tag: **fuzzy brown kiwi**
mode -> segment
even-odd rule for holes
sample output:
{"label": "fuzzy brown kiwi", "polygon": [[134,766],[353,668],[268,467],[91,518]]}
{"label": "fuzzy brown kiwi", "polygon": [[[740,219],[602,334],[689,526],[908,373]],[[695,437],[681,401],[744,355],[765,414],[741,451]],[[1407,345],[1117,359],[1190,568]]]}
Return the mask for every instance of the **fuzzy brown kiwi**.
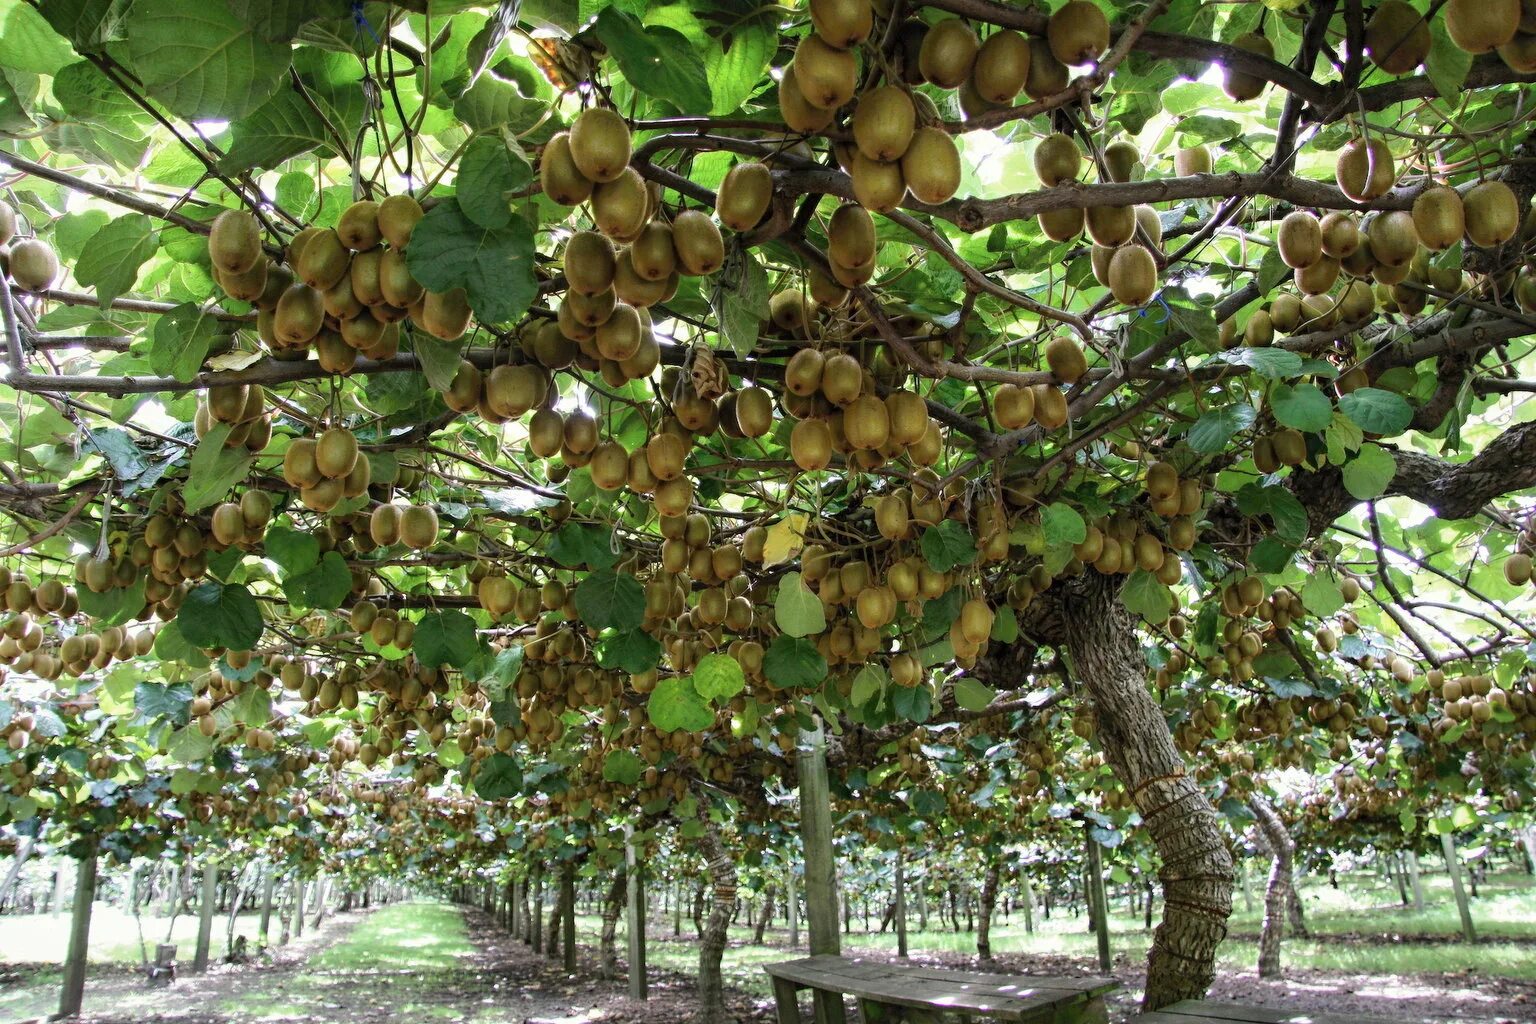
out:
{"label": "fuzzy brown kiwi", "polygon": [[870,0],[810,0],[809,11],[813,26],[818,35],[830,46],[843,50],[847,50],[865,41],[873,29],[873,8]]}
{"label": "fuzzy brown kiwi", "polygon": [[641,314],[633,306],[619,302],[614,308],[612,315],[596,329],[596,345],[603,358],[618,361],[630,358],[639,350],[642,331]]}
{"label": "fuzzy brown kiwi", "polygon": [[827,252],[830,259],[845,266],[857,266],[873,258],[876,250],[876,231],[872,216],[862,207],[855,204],[844,204],[834,211],[828,222],[827,228],[828,246]]}
{"label": "fuzzy brown kiwi", "polygon": [[1033,156],[1033,166],[1042,186],[1053,187],[1066,181],[1076,180],[1082,171],[1083,155],[1075,140],[1063,133],[1057,132],[1046,137],[1036,146]]}
{"label": "fuzzy brown kiwi", "polygon": [[1430,50],[1432,40],[1428,23],[1424,16],[1402,0],[1384,0],[1376,8],[1366,26],[1365,33],[1365,51],[1375,65],[1388,74],[1401,75],[1410,72],[1425,60]]}
{"label": "fuzzy brown kiwi", "polygon": [[230,274],[215,269],[215,276],[222,289],[232,297],[242,301],[255,302],[264,295],[270,264],[264,256],[255,262],[249,270],[242,274]]}
{"label": "fuzzy brown kiwi", "polygon": [[790,449],[792,459],[802,471],[812,472],[824,469],[830,464],[832,452],[832,434],[826,422],[818,419],[805,419],[796,423],[790,434]]}
{"label": "fuzzy brown kiwi", "polygon": [[906,188],[918,201],[932,205],[942,204],[952,198],[958,190],[962,173],[959,152],[953,139],[948,133],[937,127],[927,126],[916,130],[910,145],[900,161],[901,172]]}
{"label": "fuzzy brown kiwi", "polygon": [[1536,74],[1536,33],[1520,31],[1511,40],[1497,49],[1500,58],[1513,70],[1521,74]]}
{"label": "fuzzy brown kiwi", "polygon": [[868,210],[884,213],[892,211],[901,204],[906,195],[906,184],[900,163],[870,160],[861,153],[856,153],[850,173],[855,199]]}
{"label": "fuzzy brown kiwi", "polygon": [[1100,8],[1088,0],[1071,0],[1051,15],[1047,23],[1047,39],[1054,56],[1065,65],[1079,65],[1089,63],[1108,48],[1110,31],[1108,22]]}
{"label": "fuzzy brown kiwi", "polygon": [[1076,383],[1087,371],[1087,362],[1082,348],[1074,339],[1064,336],[1056,336],[1047,343],[1045,353],[1047,364],[1054,375],[1060,380],[1068,385]]}
{"label": "fuzzy brown kiwi", "polygon": [[401,542],[411,549],[420,550],[432,547],[436,542],[439,530],[439,522],[435,510],[429,506],[419,505],[408,505],[401,510],[399,521],[399,537]]}
{"label": "fuzzy brown kiwi", "polygon": [[784,377],[786,390],[795,395],[802,396],[812,395],[820,389],[826,361],[824,355],[816,349],[804,348],[797,351],[786,365]]}
{"label": "fuzzy brown kiwi", "polygon": [[651,214],[648,190],[644,179],[632,168],[626,166],[612,179],[595,186],[590,204],[594,221],[601,232],[612,239],[631,239],[638,236]]}
{"label": "fuzzy brown kiwi", "polygon": [[325,310],[323,294],[314,288],[297,281],[285,290],[274,313],[274,332],[280,341],[291,346],[307,344],[318,334],[324,323]]}
{"label": "fuzzy brown kiwi", "polygon": [[617,179],[628,166],[632,147],[631,132],[621,116],[610,108],[592,107],[582,112],[572,123],[569,134],[569,148],[572,161],[584,177],[597,184],[609,183]]}
{"label": "fuzzy brown kiwi", "polygon": [[594,183],[582,173],[572,157],[569,132],[560,132],[551,138],[544,148],[540,160],[540,181],[543,194],[553,202],[566,206],[576,206],[588,200],[592,193]]}
{"label": "fuzzy brown kiwi", "polygon": [[781,118],[790,130],[799,133],[812,133],[821,131],[830,125],[835,115],[835,110],[821,108],[811,104],[802,91],[792,67],[783,70],[779,83],[778,94]]}
{"label": "fuzzy brown kiwi", "polygon": [[377,222],[380,233],[390,246],[398,250],[403,250],[408,246],[415,228],[424,215],[421,204],[410,194],[400,194],[387,197],[380,201],[377,213]]}
{"label": "fuzzy brown kiwi", "polygon": [[471,313],[466,291],[462,288],[457,288],[441,293],[428,290],[424,296],[422,315],[419,325],[429,333],[443,340],[456,340],[468,329]]}
{"label": "fuzzy brown kiwi", "polygon": [[1152,297],[1157,287],[1157,267],[1152,255],[1144,248],[1138,245],[1127,245],[1119,248],[1111,259],[1108,272],[1110,290],[1118,302],[1133,307],[1145,305]]}
{"label": "fuzzy brown kiwi", "polygon": [[1122,139],[1114,142],[1104,148],[1103,155],[1108,181],[1124,183],[1131,180],[1136,166],[1141,160],[1140,150],[1133,143]]}
{"label": "fuzzy brown kiwi", "polygon": [[857,65],[853,54],[830,46],[818,35],[813,33],[804,37],[797,46],[790,66],[801,95],[810,106],[826,111],[833,111],[847,103],[853,98],[857,84]]}
{"label": "fuzzy brown kiwi", "polygon": [[889,440],[890,430],[889,413],[883,401],[875,395],[867,394],[857,398],[843,410],[843,424],[845,435],[853,448],[863,450],[877,450]]}
{"label": "fuzzy brown kiwi", "polygon": [[1360,234],[1357,222],[1353,216],[1341,211],[1328,211],[1320,220],[1319,225],[1322,237],[1322,251],[1328,256],[1341,260],[1353,254],[1360,244]]}
{"label": "fuzzy brown kiwi", "polygon": [[1512,238],[1519,226],[1520,220],[1517,197],[1511,188],[1502,181],[1482,181],[1468,189],[1463,198],[1467,237],[1475,246],[1492,247],[1500,245]]}
{"label": "fuzzy brown kiwi", "polygon": [[1136,233],[1137,215],[1134,207],[1097,206],[1085,209],[1085,220],[1088,232],[1097,245],[1113,248],[1130,242]]}
{"label": "fuzzy brown kiwi", "polygon": [[336,227],[337,235],[344,246],[355,252],[366,250],[380,244],[382,237],[378,221],[379,202],[371,200],[358,200],[345,209],[338,220]]}
{"label": "fuzzy brown kiwi", "polygon": [[58,277],[60,267],[56,253],[47,242],[36,238],[30,238],[17,242],[8,252],[8,273],[14,283],[22,290],[36,292],[48,289]]}
{"label": "fuzzy brown kiwi", "polygon": [[0,202],[0,247],[8,244],[15,236],[17,228],[17,222],[15,210],[8,203]]}
{"label": "fuzzy brown kiwi", "polygon": [[357,299],[353,291],[351,273],[342,276],[334,286],[322,294],[327,315],[337,320],[343,320],[354,317],[362,313],[365,307],[363,303]]}
{"label": "fuzzy brown kiwi", "polygon": [[1378,213],[1371,219],[1368,231],[1374,258],[1378,264],[1393,267],[1406,265],[1413,257],[1419,246],[1419,240],[1411,213],[1407,211],[1396,210]]}
{"label": "fuzzy brown kiwi", "polygon": [[316,463],[316,441],[312,438],[295,438],[284,453],[282,468],[282,474],[286,483],[293,488],[313,487],[323,477]]}
{"label": "fuzzy brown kiwi", "polygon": [[[1241,72],[1233,68],[1226,68],[1224,72],[1223,90],[1233,101],[1244,102],[1256,99],[1262,92],[1268,81],[1261,77]],[[1260,33],[1247,33],[1233,40],[1232,46],[1273,60],[1274,55],[1273,44],[1267,37]]]}
{"label": "fuzzy brown kiwi", "polygon": [[662,281],[675,270],[676,258],[671,225],[658,221],[651,221],[629,248],[628,255],[634,274],[646,281]]}
{"label": "fuzzy brown kiwi", "polygon": [[316,439],[315,462],[322,476],[333,479],[346,477],[354,469],[359,456],[357,440],[350,431],[342,427],[331,427],[321,433]]}
{"label": "fuzzy brown kiwi", "polygon": [[349,271],[352,256],[334,230],[326,229],[313,236],[305,246],[295,267],[299,279],[313,288],[324,291],[334,286],[341,276]]}
{"label": "fuzzy brown kiwi", "polygon": [[1282,259],[1286,265],[1295,269],[1310,267],[1323,256],[1321,224],[1314,215],[1306,211],[1293,211],[1284,217],[1276,231],[1276,244]]}
{"label": "fuzzy brown kiwi", "polygon": [[1440,251],[1460,241],[1465,233],[1465,220],[1462,196],[1451,187],[1436,184],[1427,188],[1416,197],[1411,211],[1415,229],[1422,244],[1430,250]]}
{"label": "fuzzy brown kiwi", "polygon": [[1449,0],[1443,10],[1446,30],[1453,42],[1461,49],[1472,54],[1486,53],[1510,42],[1519,28],[1521,17],[1521,0]]}
{"label": "fuzzy brown kiwi", "polygon": [[770,298],[770,320],[778,330],[796,337],[807,337],[816,328],[816,307],[813,300],[799,288],[786,288],[772,294]]}
{"label": "fuzzy brown kiwi", "polygon": [[956,89],[970,77],[979,48],[976,34],[965,20],[951,17],[932,26],[923,39],[918,59],[918,67],[925,80],[942,88]]}
{"label": "fuzzy brown kiwi", "polygon": [[899,86],[887,85],[867,91],[860,97],[852,119],[852,134],[859,149],[869,160],[892,161],[899,159],[911,143],[916,125],[916,109],[908,92]]}
{"label": "fuzzy brown kiwi", "polygon": [[1034,420],[1047,430],[1057,429],[1067,422],[1069,412],[1065,396],[1058,387],[1052,384],[1036,384],[1031,389],[1034,400]]}
{"label": "fuzzy brown kiwi", "polygon": [[466,360],[462,360],[448,389],[443,395],[445,404],[455,412],[467,413],[475,409],[481,400],[484,383],[482,372],[473,364]]}
{"label": "fuzzy brown kiwi", "polygon": [[992,33],[978,48],[973,65],[970,82],[979,97],[990,104],[1011,104],[1023,88],[1029,74],[1031,50],[1027,37],[1012,29],[1001,29]]}
{"label": "fuzzy brown kiwi", "polygon": [[252,214],[243,210],[225,210],[216,217],[210,230],[208,246],[211,261],[216,269],[226,274],[239,275],[247,273],[263,258],[260,224]]}
{"label": "fuzzy brown kiwi", "polygon": [[1341,191],[1356,201],[1369,201],[1379,198],[1391,190],[1396,180],[1395,162],[1384,140],[1378,138],[1366,139],[1354,139],[1342,148],[1336,162],[1336,181]]}
{"label": "fuzzy brown kiwi", "polygon": [[1085,216],[1082,208],[1069,206],[1054,210],[1043,211],[1036,217],[1044,234],[1053,241],[1064,242],[1075,238],[1083,233]]}
{"label": "fuzzy brown kiwi", "polygon": [[567,282],[571,290],[590,296],[594,296],[611,289],[615,272],[615,252],[611,241],[603,235],[592,231],[578,231],[572,235],[567,243],[564,254],[564,263]]}
{"label": "fuzzy brown kiwi", "polygon": [[724,261],[724,242],[717,226],[707,215],[696,209],[680,212],[673,222],[673,240],[679,271],[695,276],[704,276],[719,270]]}
{"label": "fuzzy brown kiwi", "polygon": [[733,166],[723,180],[717,194],[716,213],[723,225],[741,233],[750,230],[758,224],[766,213],[772,200],[773,190],[772,173],[765,164],[755,161],[746,161]]}

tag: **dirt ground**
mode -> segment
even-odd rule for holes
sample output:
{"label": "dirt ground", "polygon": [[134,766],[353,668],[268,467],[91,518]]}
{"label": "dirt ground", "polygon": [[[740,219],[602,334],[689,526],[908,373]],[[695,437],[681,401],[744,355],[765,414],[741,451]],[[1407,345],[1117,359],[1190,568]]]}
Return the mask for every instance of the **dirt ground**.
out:
{"label": "dirt ground", "polygon": [[[641,1005],[628,1000],[623,980],[598,980],[595,951],[584,947],[578,972],[574,976],[505,934],[478,910],[464,909],[476,949],[453,969],[386,971],[318,971],[307,969],[310,957],[345,937],[364,920],[367,911],[338,915],[321,930],[276,951],[268,962],[217,968],[204,977],[185,977],[171,990],[148,991],[137,974],[94,970],[86,1006],[114,1008],[82,1018],[88,1024],[239,1024],[279,1020],[305,1024],[344,1021],[354,1024],[421,1024],[432,1021],[490,1024],[673,1024],[690,1019],[697,1004],[691,977],[652,970],[650,1001]],[[1536,1024],[1536,982],[1447,974],[1401,977],[1292,970],[1283,981],[1261,981],[1249,974],[1223,973],[1210,996],[1301,1013],[1370,1014],[1405,1024]],[[990,971],[1067,975],[1096,973],[1084,957],[1004,955],[985,968]],[[1144,964],[1121,956],[1114,967],[1123,987],[1110,997],[1111,1018],[1120,1022],[1135,1013]],[[728,993],[731,1012],[739,1024],[770,1024],[774,1018],[768,1001],[742,993]],[[921,954],[913,962],[959,969],[980,969],[975,957]],[[301,1008],[284,1005],[285,995],[307,993]],[[0,984],[22,980],[13,970]]]}

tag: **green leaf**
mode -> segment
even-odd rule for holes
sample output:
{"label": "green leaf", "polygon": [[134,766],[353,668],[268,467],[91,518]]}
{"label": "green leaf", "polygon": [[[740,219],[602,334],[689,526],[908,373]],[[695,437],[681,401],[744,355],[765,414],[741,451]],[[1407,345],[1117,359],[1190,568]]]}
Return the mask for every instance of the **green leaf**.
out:
{"label": "green leaf", "polygon": [[480,649],[474,621],[462,611],[448,610],[428,613],[416,624],[412,649],[421,665],[432,668],[448,665],[461,668],[471,663],[478,654]]}
{"label": "green leaf", "polygon": [[438,392],[448,392],[462,362],[463,343],[459,341],[443,341],[422,331],[416,331],[411,333],[411,346],[421,364],[423,372],[429,384]]}
{"label": "green leaf", "polygon": [[1282,281],[1291,274],[1291,269],[1285,263],[1278,246],[1271,246],[1266,249],[1259,268],[1257,283],[1261,294],[1268,295]]}
{"label": "green leaf", "polygon": [[9,69],[37,74],[52,75],[77,58],[70,45],[32,6],[18,0],[5,5],[8,9],[0,22],[0,64]]}
{"label": "green leaf", "polygon": [[652,725],[660,732],[686,731],[697,732],[707,729],[715,723],[715,715],[687,678],[673,676],[659,680],[647,700],[647,714]]}
{"label": "green leaf", "polygon": [[708,48],[704,58],[706,76],[712,95],[710,113],[717,115],[733,114],[754,94],[777,48],[779,39],[776,25],[771,14],[763,13],[748,21],[737,25],[720,39],[719,44]]}
{"label": "green leaf", "polygon": [[1257,411],[1251,404],[1239,403],[1204,413],[1188,431],[1187,441],[1191,449],[1202,454],[1210,454],[1220,451],[1230,443],[1237,434],[1251,426],[1256,421]]}
{"label": "green leaf", "polygon": [[856,708],[862,708],[881,698],[892,686],[892,681],[886,668],[878,662],[871,661],[865,664],[855,676],[851,684],[850,705]]}
{"label": "green leaf", "polygon": [[492,703],[500,701],[515,682],[524,661],[525,652],[522,645],[515,643],[495,653],[494,657],[485,663],[476,680],[480,688]]}
{"label": "green leaf", "polygon": [[1274,523],[1278,538],[1296,545],[1306,538],[1309,528],[1308,516],[1300,501],[1285,487],[1278,485],[1260,486],[1256,484],[1248,484],[1237,493],[1238,509],[1245,515],[1252,516],[1269,515]]}
{"label": "green leaf", "polygon": [[1148,571],[1138,569],[1127,578],[1120,594],[1121,601],[1130,611],[1153,623],[1166,622],[1173,605],[1173,596],[1169,588]]}
{"label": "green leaf", "polygon": [[1002,604],[996,609],[990,636],[991,640],[1006,644],[1011,644],[1015,642],[1020,634],[1020,630],[1017,615],[1012,606],[1007,604]]}
{"label": "green leaf", "polygon": [[608,535],[598,527],[580,523],[567,523],[555,532],[554,539],[545,547],[545,552],[560,565],[571,568],[586,566],[592,569],[607,569],[616,563],[617,557],[612,550]]}
{"label": "green leaf", "polygon": [[1325,573],[1318,572],[1311,575],[1301,589],[1300,596],[1306,609],[1312,614],[1321,618],[1330,616],[1341,609],[1345,603],[1339,584],[1332,576]]}
{"label": "green leaf", "polygon": [[699,695],[712,703],[728,700],[745,689],[746,683],[743,670],[735,658],[727,654],[709,653],[700,659],[692,674],[693,684]]}
{"label": "green leaf", "polygon": [[1260,573],[1278,573],[1283,571],[1295,556],[1297,548],[1275,536],[1266,536],[1250,551],[1250,563],[1253,569]]}
{"label": "green leaf", "polygon": [[318,18],[339,18],[349,14],[349,0],[228,0],[231,10],[251,27],[260,38],[284,41],[292,40],[303,25]]}
{"label": "green leaf", "polygon": [[781,631],[793,637],[802,637],[823,632],[827,624],[824,607],[820,599],[804,584],[801,572],[789,572],[781,579],[775,605],[775,623]]}
{"label": "green leaf", "polygon": [[134,689],[133,702],[137,714],[136,722],[148,723],[167,718],[176,727],[187,724],[190,716],[190,707],[195,695],[188,684],[164,684],[146,681],[138,683]]}
{"label": "green leaf", "polygon": [[[218,162],[222,171],[233,174],[256,168],[274,168],[295,157],[317,149],[332,153],[334,147],[321,114],[295,90],[285,89],[245,116],[232,122],[230,130],[233,141],[225,155]],[[306,173],[305,180],[313,180]],[[296,211],[284,204],[292,213]]]}
{"label": "green leaf", "polygon": [[992,701],[996,695],[994,690],[970,676],[962,675],[955,680],[954,687],[955,700],[958,706],[968,711],[977,712],[983,711]]}
{"label": "green leaf", "polygon": [[311,220],[318,211],[319,199],[313,175],[296,171],[285,173],[279,177],[275,186],[275,196],[277,204],[303,220]]}
{"label": "green leaf", "polygon": [[713,102],[706,67],[686,37],[674,29],[658,26],[646,26],[633,16],[614,7],[607,7],[598,16],[592,29],[616,61],[626,81],[639,91],[670,103],[684,114],[709,114]]}
{"label": "green leaf", "polygon": [[226,447],[224,442],[232,428],[227,424],[220,423],[213,426],[199,442],[189,462],[186,484],[181,493],[186,513],[194,513],[224,498],[237,483],[246,478],[254,462],[254,456],[243,446]]}
{"label": "green leaf", "polygon": [[1401,434],[1411,423],[1414,415],[1412,406],[1402,396],[1390,391],[1372,387],[1363,387],[1341,397],[1339,401],[1339,409],[1360,427],[1365,433],[1386,436]]}
{"label": "green leaf", "polygon": [[745,357],[756,347],[762,323],[770,316],[769,296],[770,285],[766,271],[756,257],[746,250],[734,250],[724,269],[717,275],[712,293],[712,304],[724,338],[738,356]]}
{"label": "green leaf", "polygon": [[477,795],[485,800],[498,800],[509,799],[520,794],[523,787],[523,775],[521,767],[516,759],[505,753],[496,752],[483,760],[474,778],[474,788]]}
{"label": "green leaf", "polygon": [[1074,545],[1082,543],[1087,537],[1087,525],[1079,512],[1067,504],[1058,501],[1044,507],[1041,512],[1041,528],[1046,545],[1052,547],[1067,544]]}
{"label": "green leaf", "polygon": [[212,737],[204,736],[196,725],[189,725],[174,732],[165,750],[169,757],[183,764],[199,763],[205,760],[213,753],[214,741]]}
{"label": "green leaf", "polygon": [[83,53],[99,50],[106,42],[122,38],[122,21],[131,0],[50,0],[42,5],[42,15],[56,31],[69,40]]}
{"label": "green leaf", "polygon": [[186,641],[199,648],[220,647],[236,651],[251,650],[260,638],[264,625],[260,610],[250,591],[243,584],[228,584],[212,581],[199,585],[186,595],[176,620]]}
{"label": "green leaf", "polygon": [[590,574],[577,586],[572,597],[576,610],[585,624],[596,630],[611,628],[621,631],[637,629],[643,622],[645,611],[644,588],[633,575],[604,569]]}
{"label": "green leaf", "polygon": [[967,565],[974,561],[977,554],[973,538],[965,525],[955,520],[947,519],[924,530],[920,542],[922,553],[932,569],[938,572],[947,572],[960,565]]}
{"label": "green leaf", "polygon": [[926,684],[910,688],[894,687],[890,692],[890,699],[893,710],[904,719],[915,724],[922,724],[930,719],[932,711],[932,693]]}
{"label": "green leaf", "polygon": [[463,213],[483,229],[504,229],[512,221],[512,210],[507,194],[527,186],[532,180],[532,168],[521,152],[515,151],[498,137],[487,135],[477,138],[470,144],[460,161],[455,186],[455,196]]}
{"label": "green leaf", "polygon": [[489,75],[483,75],[453,103],[454,117],[471,131],[488,131],[501,128],[514,135],[519,135],[536,124],[549,105],[544,101],[523,96],[510,83],[496,79]]}
{"label": "green leaf", "polygon": [[1429,22],[1431,37],[1430,51],[1424,65],[1427,76],[1441,98],[1448,101],[1457,100],[1473,63],[1473,56],[1460,48],[1449,36],[1445,17],[1431,18]]}
{"label": "green leaf", "polygon": [[616,669],[635,674],[643,673],[659,666],[662,650],[660,642],[642,630],[620,631],[607,633],[596,645],[596,655],[598,666],[607,669]]}
{"label": "green leaf", "polygon": [[95,65],[88,61],[78,61],[61,68],[55,75],[53,85],[54,97],[65,110],[76,117],[98,123],[121,119],[133,120],[145,116],[139,107]]}
{"label": "green leaf", "polygon": [[1359,449],[1364,439],[1364,432],[1348,416],[1336,411],[1330,425],[1325,432],[1324,438],[1329,461],[1336,464],[1344,463],[1349,453]]}
{"label": "green leaf", "polygon": [[290,575],[283,583],[283,589],[291,605],[302,608],[329,610],[339,608],[349,595],[352,587],[352,575],[341,555],[334,550],[327,552],[316,566],[296,575]]}
{"label": "green leaf", "polygon": [[1243,346],[1220,352],[1213,358],[1234,365],[1248,366],[1264,377],[1271,379],[1282,379],[1299,375],[1303,368],[1303,361],[1299,354],[1283,349],[1268,347],[1252,347]]}
{"label": "green leaf", "polygon": [[89,429],[86,436],[90,444],[106,458],[111,467],[112,473],[126,493],[130,493],[130,485],[143,477],[150,466],[144,454],[125,431],[117,428]]}
{"label": "green leaf", "polygon": [[318,539],[311,533],[299,531],[279,523],[273,523],[267,527],[263,543],[265,555],[274,561],[288,574],[303,573],[317,565],[320,558],[320,547]]}
{"label": "green leaf", "polygon": [[179,619],[174,619],[160,628],[156,635],[153,650],[154,656],[162,662],[181,664],[193,669],[205,669],[211,664],[206,655],[183,636]]}
{"label": "green leaf", "polygon": [[1172,325],[1209,349],[1220,348],[1220,329],[1212,313],[1206,309],[1197,309],[1176,304],[1169,304],[1169,313]]}
{"label": "green leaf", "polygon": [[526,220],[517,217],[503,229],[486,230],[468,218],[454,199],[444,198],[416,225],[407,254],[407,263],[412,274],[424,287],[441,293],[464,287],[472,310],[483,323],[501,323],[512,321],[526,313],[536,294],[533,232]]}
{"label": "green leaf", "polygon": [[826,677],[828,669],[827,663],[813,643],[806,639],[781,635],[773,640],[764,656],[763,673],[770,684],[779,689],[802,688],[816,684]]}
{"label": "green leaf", "polygon": [[1389,451],[1376,444],[1364,444],[1356,456],[1342,467],[1342,477],[1346,490],[1354,497],[1361,500],[1376,498],[1385,493],[1396,473],[1395,459]]}
{"label": "green leaf", "polygon": [[627,750],[612,750],[603,761],[602,776],[605,781],[627,786],[632,786],[638,783],[645,771],[646,765],[639,757]]}
{"label": "green leaf", "polygon": [[91,618],[96,629],[123,625],[135,618],[145,607],[145,576],[141,576],[127,587],[113,588],[98,594],[81,585],[76,591],[78,603],[82,612]]}
{"label": "green leaf", "polygon": [[174,113],[189,120],[241,118],[258,107],[284,83],[291,58],[289,40],[263,40],[222,1],[189,5],[182,0],[135,0],[125,18],[126,62],[148,92]]}
{"label": "green leaf", "polygon": [[160,317],[151,334],[149,353],[150,366],[156,373],[173,377],[178,381],[189,382],[196,377],[217,334],[218,322],[214,317],[206,315],[198,305],[189,302],[177,306]]}
{"label": "green leaf", "polygon": [[1305,432],[1315,432],[1323,430],[1332,422],[1333,406],[1328,397],[1315,384],[1303,383],[1293,386],[1282,384],[1275,387],[1270,396],[1270,406],[1277,423]]}

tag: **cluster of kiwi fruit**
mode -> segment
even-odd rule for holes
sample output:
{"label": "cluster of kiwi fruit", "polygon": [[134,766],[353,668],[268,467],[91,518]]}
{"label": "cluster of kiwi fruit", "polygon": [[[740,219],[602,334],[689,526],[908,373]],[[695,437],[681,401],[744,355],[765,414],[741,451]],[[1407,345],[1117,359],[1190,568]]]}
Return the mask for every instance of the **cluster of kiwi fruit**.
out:
{"label": "cluster of kiwi fruit", "polygon": [[1516,549],[1504,560],[1503,573],[1507,582],[1514,586],[1525,586],[1533,581],[1533,555],[1536,555],[1536,517],[1531,517],[1516,537]]}
{"label": "cluster of kiwi fruit", "polygon": [[[1524,74],[1536,72],[1536,6],[1525,0],[1450,0],[1442,10],[1448,37],[1458,48],[1470,54],[1477,55],[1496,51],[1511,69]],[[1433,41],[1426,17],[1402,0],[1387,0],[1377,6],[1365,28],[1365,52],[1377,67],[1389,74],[1400,75],[1409,73],[1429,59]]]}
{"label": "cluster of kiwi fruit", "polygon": [[16,238],[18,225],[15,209],[6,203],[0,201],[0,270],[22,291],[39,292],[50,288],[59,277],[60,265],[56,253],[47,242],[35,237],[24,238],[11,244]]}
{"label": "cluster of kiwi fruit", "polygon": [[195,434],[201,441],[216,424],[228,425],[230,429],[224,440],[225,447],[241,446],[252,452],[263,451],[272,438],[272,415],[266,410],[264,389],[260,385],[222,384],[211,387],[198,404],[194,419]]}
{"label": "cluster of kiwi fruit", "polygon": [[344,426],[334,425],[322,431],[314,438],[293,438],[284,454],[282,472],[285,482],[296,491],[305,507],[320,514],[330,512],[344,499],[366,495],[372,482],[371,460],[360,452],[356,436]]}
{"label": "cluster of kiwi fruit", "polygon": [[933,466],[943,446],[941,428],[929,415],[925,401],[914,393],[897,388],[882,399],[875,379],[853,355],[841,350],[829,353],[808,346],[797,351],[784,367],[784,409],[797,420],[790,434],[790,456],[801,470],[811,472],[828,468],[834,453],[840,453],[860,469],[873,469],[903,454],[918,466]]}
{"label": "cluster of kiwi fruit", "polygon": [[406,261],[406,246],[424,210],[410,195],[395,195],[379,200],[359,200],[343,211],[334,228],[307,227],[296,234],[285,249],[285,263],[269,259],[263,248],[260,223],[248,211],[225,210],[213,222],[208,245],[215,278],[227,295],[258,307],[257,333],[276,359],[307,359],[312,350],[321,366],[331,373],[349,373],[360,354],[374,360],[390,358],[398,351],[400,323],[408,317],[421,330],[450,341],[466,332],[472,315],[463,289],[440,293],[428,291],[412,276]]}
{"label": "cluster of kiwi fruit", "polygon": [[1069,418],[1069,407],[1061,385],[1071,386],[1083,378],[1088,370],[1085,353],[1075,339],[1059,335],[1047,342],[1044,353],[1047,366],[1059,382],[1044,382],[1033,385],[1002,384],[994,391],[992,397],[992,413],[997,425],[1007,430],[1019,430],[1037,423],[1043,430],[1054,430],[1063,426]]}

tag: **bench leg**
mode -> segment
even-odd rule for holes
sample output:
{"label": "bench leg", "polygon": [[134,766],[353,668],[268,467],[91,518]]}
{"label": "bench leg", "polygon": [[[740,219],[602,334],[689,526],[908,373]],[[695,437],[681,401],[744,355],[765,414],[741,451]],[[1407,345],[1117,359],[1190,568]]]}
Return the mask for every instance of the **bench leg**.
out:
{"label": "bench leg", "polygon": [[797,996],[798,990],[794,983],[786,979],[773,978],[773,985],[776,1007],[776,1024],[801,1024]]}
{"label": "bench leg", "polygon": [[1061,1008],[1055,1015],[1055,1024],[1107,1024],[1108,1020],[1107,1006],[1102,996]]}
{"label": "bench leg", "polygon": [[814,1016],[815,1024],[846,1024],[846,1010],[841,993],[813,990],[814,1004]]}

